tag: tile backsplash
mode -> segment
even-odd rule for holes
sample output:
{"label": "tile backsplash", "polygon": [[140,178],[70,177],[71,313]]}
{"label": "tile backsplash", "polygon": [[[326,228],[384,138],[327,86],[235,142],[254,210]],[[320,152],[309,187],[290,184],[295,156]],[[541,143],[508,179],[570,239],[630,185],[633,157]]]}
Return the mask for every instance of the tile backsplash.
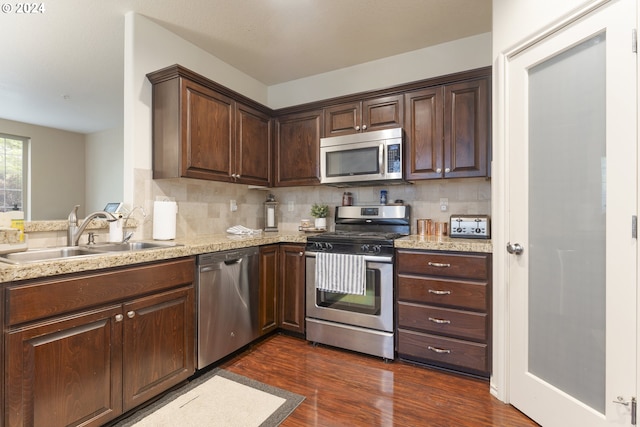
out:
{"label": "tile backsplash", "polygon": [[[355,205],[379,204],[380,189],[387,189],[389,202],[401,199],[412,207],[412,233],[416,232],[415,218],[429,218],[439,221],[448,221],[451,214],[489,214],[491,209],[491,181],[484,178],[473,178],[419,181],[413,184],[406,184],[383,186],[357,187],[345,189],[325,186],[256,189],[243,185],[182,178],[157,180],[151,179],[151,171],[136,170],[136,205],[142,206],[148,214],[146,218],[138,218],[139,224],[135,239],[152,239],[153,202],[158,197],[170,197],[178,203],[176,237],[224,233],[227,228],[234,225],[241,225],[254,229],[264,229],[264,204],[268,193],[273,193],[279,203],[277,214],[279,231],[297,231],[301,219],[311,219],[310,210],[313,203],[324,202],[330,206],[329,229],[333,228],[334,207],[340,205],[344,190],[353,193]],[[448,211],[440,212],[440,198],[448,198]],[[230,209],[230,200],[235,200],[237,207],[236,212]]]}

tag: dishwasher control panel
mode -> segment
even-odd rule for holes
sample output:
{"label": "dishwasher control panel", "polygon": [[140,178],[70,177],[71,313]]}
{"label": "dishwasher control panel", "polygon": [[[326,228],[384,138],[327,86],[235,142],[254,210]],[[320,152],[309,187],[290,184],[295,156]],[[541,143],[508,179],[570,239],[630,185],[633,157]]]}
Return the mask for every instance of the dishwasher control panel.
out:
{"label": "dishwasher control panel", "polygon": [[469,238],[490,239],[490,219],[488,215],[453,215],[450,217],[449,232],[450,238]]}

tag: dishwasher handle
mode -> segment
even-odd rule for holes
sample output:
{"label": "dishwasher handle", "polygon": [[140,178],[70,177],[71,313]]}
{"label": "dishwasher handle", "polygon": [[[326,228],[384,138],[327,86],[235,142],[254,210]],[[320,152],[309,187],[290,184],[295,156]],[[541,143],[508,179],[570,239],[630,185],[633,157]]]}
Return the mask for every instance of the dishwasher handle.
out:
{"label": "dishwasher handle", "polygon": [[238,259],[226,260],[224,262],[225,265],[229,265],[238,264],[242,262],[242,258],[236,258]]}

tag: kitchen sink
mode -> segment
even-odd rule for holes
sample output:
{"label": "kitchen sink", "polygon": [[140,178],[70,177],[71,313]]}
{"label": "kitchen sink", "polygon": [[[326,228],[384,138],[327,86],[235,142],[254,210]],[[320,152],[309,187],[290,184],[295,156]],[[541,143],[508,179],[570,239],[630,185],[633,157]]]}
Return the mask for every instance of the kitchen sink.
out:
{"label": "kitchen sink", "polygon": [[103,243],[88,245],[27,250],[23,252],[17,252],[0,255],[0,262],[15,264],[35,263],[50,260],[76,258],[103,255],[110,253],[118,253],[167,248],[183,245],[171,242],[148,242],[138,241],[136,242],[114,243]]}
{"label": "kitchen sink", "polygon": [[112,252],[135,251],[154,249],[158,249],[174,247],[182,245],[171,242],[155,242],[133,241],[135,242],[113,243],[101,243],[83,246],[81,247],[92,251],[105,252]]}
{"label": "kitchen sink", "polygon": [[0,261],[2,261],[14,264],[31,263],[49,260],[81,257],[95,255],[99,254],[94,251],[79,247],[61,247],[57,248],[37,249],[20,252],[9,253],[0,255]]}

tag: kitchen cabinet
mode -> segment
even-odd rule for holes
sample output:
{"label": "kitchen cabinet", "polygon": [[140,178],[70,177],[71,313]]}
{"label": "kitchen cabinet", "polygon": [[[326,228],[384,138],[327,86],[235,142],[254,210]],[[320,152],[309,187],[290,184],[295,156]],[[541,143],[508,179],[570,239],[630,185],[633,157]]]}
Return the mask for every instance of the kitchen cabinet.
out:
{"label": "kitchen cabinet", "polygon": [[491,255],[482,253],[463,253],[410,250],[397,250],[397,352],[400,359],[437,366],[487,378],[491,372]]}
{"label": "kitchen cabinet", "polygon": [[179,66],[174,66],[147,75],[153,86],[153,179],[183,177],[266,186],[271,183],[272,121],[270,111],[211,81]]}
{"label": "kitchen cabinet", "polygon": [[305,274],[304,244],[278,244],[260,247],[260,305],[259,316],[260,330],[263,335],[279,328],[288,331],[301,334],[305,333],[305,308],[304,304]]}
{"label": "kitchen cabinet", "polygon": [[324,137],[344,135],[399,127],[403,127],[403,95],[399,94],[364,100],[328,106],[324,108]]}
{"label": "kitchen cabinet", "polygon": [[6,353],[5,426],[45,426],[50,427],[74,425],[99,426],[185,380],[195,372],[194,260],[190,258],[121,269],[17,283],[7,287],[5,303],[7,323],[4,338]]}
{"label": "kitchen cabinet", "polygon": [[323,120],[322,109],[294,113],[280,116],[276,122],[275,171],[275,186],[319,185],[320,181],[320,142]]}
{"label": "kitchen cabinet", "polygon": [[260,246],[260,280],[259,303],[259,311],[258,315],[259,321],[259,332],[263,335],[273,331],[278,328],[278,295],[279,265],[278,261],[279,245],[274,245]]}
{"label": "kitchen cabinet", "polygon": [[305,269],[304,244],[281,244],[279,255],[279,270],[280,274],[279,283],[279,327],[285,330],[302,334],[305,332]]}
{"label": "kitchen cabinet", "polygon": [[490,76],[431,87],[405,93],[405,137],[406,153],[405,160],[406,180],[444,178],[479,177],[488,175],[490,128]]}

